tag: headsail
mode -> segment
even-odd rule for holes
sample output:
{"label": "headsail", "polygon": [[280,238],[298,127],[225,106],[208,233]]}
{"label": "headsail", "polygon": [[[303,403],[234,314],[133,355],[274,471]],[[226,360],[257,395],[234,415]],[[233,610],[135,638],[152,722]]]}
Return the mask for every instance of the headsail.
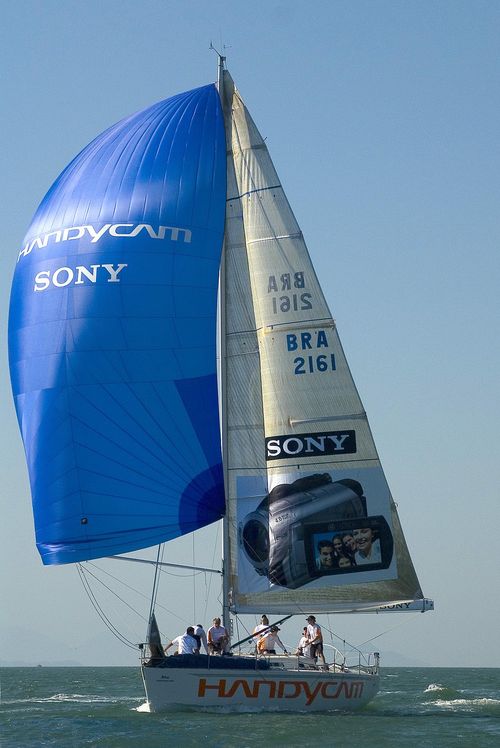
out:
{"label": "headsail", "polygon": [[45,564],[79,561],[148,547],[218,520],[224,511],[216,381],[216,304],[219,264],[223,237],[226,184],[225,136],[219,96],[213,84],[170,98],[122,121],[94,140],[59,176],[38,209],[19,255],[12,291],[10,315],[10,362],[15,402],[29,468],[38,548]]}
{"label": "headsail", "polygon": [[226,334],[225,393],[228,512],[231,542],[230,565],[233,610],[243,612],[269,611],[273,613],[330,610],[363,610],[388,601],[420,599],[422,594],[400,526],[395,507],[381,467],[365,413],[342,350],[337,331],[309,257],[304,239],[286,198],[264,142],[231,79],[225,71],[223,96],[228,147],[228,200],[226,224]]}

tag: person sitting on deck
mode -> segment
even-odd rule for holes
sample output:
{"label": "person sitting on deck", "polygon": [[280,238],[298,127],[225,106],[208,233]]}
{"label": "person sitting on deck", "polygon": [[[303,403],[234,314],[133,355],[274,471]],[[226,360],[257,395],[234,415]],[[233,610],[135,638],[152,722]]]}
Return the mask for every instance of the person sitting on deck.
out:
{"label": "person sitting on deck", "polygon": [[275,646],[278,644],[285,654],[289,654],[281,641],[278,635],[279,628],[276,626],[272,626],[270,630],[264,633],[258,641],[257,648],[259,654],[276,654]]}
{"label": "person sitting on deck", "polygon": [[182,655],[183,654],[194,654],[198,653],[198,645],[197,641],[194,637],[194,628],[190,626],[186,629],[186,633],[175,638],[165,647],[165,654],[174,644],[177,648],[176,654]]}
{"label": "person sitting on deck", "polygon": [[307,627],[304,627],[302,637],[301,637],[297,646],[297,649],[294,654],[298,656],[310,657],[310,652],[309,639],[307,633]]}
{"label": "person sitting on deck", "polygon": [[229,641],[229,637],[225,627],[221,625],[221,619],[217,617],[213,619],[213,625],[209,628],[207,636],[208,640],[208,646],[209,654],[224,654]]}

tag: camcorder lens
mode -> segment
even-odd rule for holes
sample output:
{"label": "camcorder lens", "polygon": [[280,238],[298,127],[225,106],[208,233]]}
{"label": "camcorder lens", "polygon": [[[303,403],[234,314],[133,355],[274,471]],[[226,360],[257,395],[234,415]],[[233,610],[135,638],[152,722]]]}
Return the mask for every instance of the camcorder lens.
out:
{"label": "camcorder lens", "polygon": [[242,537],[245,550],[252,562],[261,564],[267,562],[269,557],[269,536],[268,527],[256,519],[252,519],[247,522],[243,528]]}

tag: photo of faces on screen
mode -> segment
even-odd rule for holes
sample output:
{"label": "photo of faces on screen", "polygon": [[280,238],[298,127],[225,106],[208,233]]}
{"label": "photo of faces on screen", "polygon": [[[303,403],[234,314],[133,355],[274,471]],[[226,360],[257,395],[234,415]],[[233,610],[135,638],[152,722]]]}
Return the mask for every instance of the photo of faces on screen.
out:
{"label": "photo of faces on screen", "polygon": [[369,517],[360,521],[353,520],[330,524],[327,532],[324,527],[316,527],[310,534],[310,548],[313,552],[316,570],[318,574],[333,573],[345,573],[377,568],[387,568],[392,558],[393,544],[392,535],[386,521],[383,517]]}

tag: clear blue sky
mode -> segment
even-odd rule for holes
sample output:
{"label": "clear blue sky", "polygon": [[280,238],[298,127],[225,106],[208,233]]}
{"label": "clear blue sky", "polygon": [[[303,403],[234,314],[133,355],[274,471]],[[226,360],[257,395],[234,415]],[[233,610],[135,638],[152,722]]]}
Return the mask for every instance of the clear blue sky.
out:
{"label": "clear blue sky", "polygon": [[[0,661],[76,661],[85,664],[134,664],[134,654],[114,643],[87,601],[74,568],[43,568],[35,550],[26,469],[7,378],[6,327],[10,283],[17,254],[34,210],[59,172],[94,136],[124,116],[168,96],[215,80],[216,59],[208,44],[227,45],[228,66],[267,143],[318,270],[367,413],[425,594],[436,599],[436,612],[417,616],[361,616],[321,621],[356,643],[391,629],[372,646],[427,665],[500,666],[497,528],[499,524],[499,351],[500,59],[500,3],[491,1],[290,1],[90,0],[23,0],[4,5],[1,13],[2,205],[0,439],[2,520],[0,526]],[[199,578],[197,603],[185,579],[176,593],[164,582],[161,629],[173,636],[196,616],[208,622],[216,611],[202,590],[204,578]],[[218,565],[205,539],[175,545],[171,559]],[[144,623],[117,611],[133,642],[144,638]],[[297,620],[284,626],[284,641],[295,643],[302,623]]]}

